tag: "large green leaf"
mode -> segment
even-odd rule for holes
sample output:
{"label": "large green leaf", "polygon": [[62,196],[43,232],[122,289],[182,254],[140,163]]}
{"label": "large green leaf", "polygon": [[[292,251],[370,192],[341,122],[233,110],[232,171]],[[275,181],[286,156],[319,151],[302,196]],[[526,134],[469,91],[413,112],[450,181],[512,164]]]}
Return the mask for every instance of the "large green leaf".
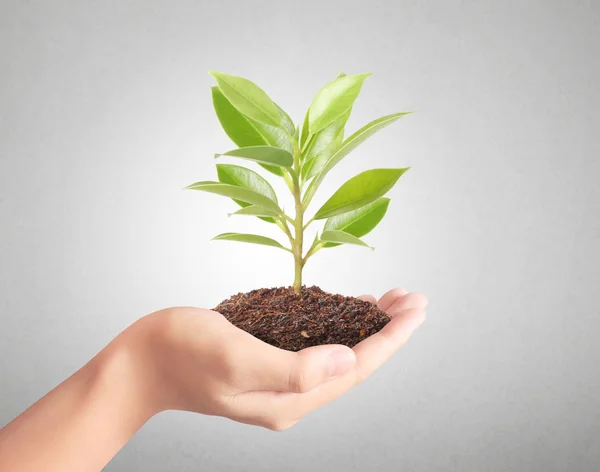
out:
{"label": "large green leaf", "polygon": [[[324,231],[329,231],[340,230],[359,238],[371,232],[380,222],[386,214],[390,200],[389,198],[381,198],[371,203],[353,211],[340,214],[332,217],[327,220],[324,226]],[[337,244],[328,243],[323,247],[333,247]]]}
{"label": "large green leaf", "polygon": [[251,234],[239,233],[229,233],[223,233],[218,235],[211,239],[215,240],[226,240],[233,241],[250,243],[262,245],[270,246],[290,251],[286,248],[276,240],[264,236]]}
{"label": "large green leaf", "polygon": [[[240,147],[263,145],[269,145],[282,148],[292,152],[293,148],[285,133],[285,131],[279,128],[268,126],[250,119],[238,111],[227,99],[223,94],[218,87],[212,87],[213,103],[217,116],[224,130],[231,140]],[[283,176],[283,170],[278,167],[270,166],[261,164],[261,166],[270,172],[279,176]]]}
{"label": "large green leaf", "polygon": [[282,149],[270,146],[251,146],[233,150],[220,154],[215,154],[215,158],[222,156],[226,156],[237,157],[253,161],[262,164],[273,166],[290,168],[293,164],[293,155],[287,151]]}
{"label": "large green leaf", "polygon": [[368,138],[377,132],[398,119],[403,116],[411,113],[409,112],[404,112],[383,116],[369,123],[346,139],[335,153],[327,162],[316,176],[307,189],[303,198],[303,204],[308,205],[326,174],[346,156]]}
{"label": "large green leaf", "polygon": [[358,245],[374,249],[366,243],[360,239],[346,232],[338,230],[329,230],[322,233],[320,237],[321,241],[328,243],[341,244],[349,244]]}
{"label": "large green leaf", "polygon": [[228,197],[238,201],[260,206],[270,209],[282,215],[282,212],[275,201],[255,191],[235,185],[225,184],[220,182],[202,181],[189,185],[186,189],[198,190],[216,194]]}
{"label": "large green leaf", "polygon": [[395,169],[374,169],[363,172],[352,178],[342,185],[334,194],[317,212],[314,218],[319,219],[327,218],[357,209],[369,204],[381,197],[391,189],[397,181],[409,168],[399,168]]}
{"label": "large green leaf", "polygon": [[244,78],[213,71],[209,72],[216,79],[219,88],[232,105],[242,113],[252,119],[270,126],[281,127],[281,118],[278,107],[262,89],[249,80]]}
{"label": "large green leaf", "polygon": [[249,206],[245,206],[235,212],[229,214],[229,216],[236,215],[245,215],[261,217],[271,217],[267,219],[272,222],[274,218],[280,216],[275,212],[266,208],[255,205],[251,205]]}
{"label": "large green leaf", "polygon": [[225,132],[234,143],[240,147],[266,145],[267,143],[263,137],[244,115],[239,112],[227,99],[217,86],[211,88],[214,108],[220,123]]}
{"label": "large green leaf", "polygon": [[309,111],[308,124],[309,134],[313,135],[330,124],[350,109],[358,96],[365,79],[371,75],[371,73],[340,77],[328,84],[319,91],[310,106]]}

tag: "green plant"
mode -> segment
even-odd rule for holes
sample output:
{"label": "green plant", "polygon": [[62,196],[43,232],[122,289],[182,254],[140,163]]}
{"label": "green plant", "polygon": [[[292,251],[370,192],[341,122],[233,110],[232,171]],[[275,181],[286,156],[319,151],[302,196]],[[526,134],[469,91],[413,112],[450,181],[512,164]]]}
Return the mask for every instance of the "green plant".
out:
{"label": "green plant", "polygon": [[[372,74],[349,75],[341,74],[318,92],[307,112],[301,130],[290,118],[262,89],[247,79],[216,72],[211,72],[218,85],[212,88],[213,105],[224,131],[239,148],[215,156],[231,156],[256,162],[265,169],[285,181],[294,199],[295,216],[287,215],[281,208],[276,194],[269,182],[259,174],[247,168],[229,164],[217,164],[218,181],[203,181],[194,183],[186,188],[209,192],[232,198],[241,208],[232,214],[254,216],[279,227],[289,240],[290,248],[273,239],[255,234],[224,233],[213,239],[237,241],[271,246],[286,250],[294,257],[294,291],[299,294],[302,284],[302,271],[308,259],[321,249],[334,247],[344,243],[370,247],[360,238],[375,228],[385,215],[390,200],[383,197],[409,168],[389,168],[368,170],[352,178],[342,185],[307,222],[305,215],[314,195],[328,172],[361,143],[376,132],[408,113],[396,113],[374,120],[344,140],[345,126],[365,79]],[[304,252],[306,228],[316,220],[326,220],[321,234],[317,233],[310,247]]]}

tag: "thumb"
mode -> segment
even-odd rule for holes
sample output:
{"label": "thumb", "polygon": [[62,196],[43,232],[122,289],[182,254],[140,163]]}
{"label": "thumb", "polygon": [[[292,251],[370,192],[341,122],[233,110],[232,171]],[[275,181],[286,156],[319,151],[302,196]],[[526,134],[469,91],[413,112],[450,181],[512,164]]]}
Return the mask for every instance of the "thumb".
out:
{"label": "thumb", "polygon": [[307,392],[330,379],[343,375],[353,370],[356,364],[356,357],[354,351],[348,347],[341,345],[325,345],[323,346],[317,346],[305,349],[294,354],[295,359],[290,363],[289,372],[284,390],[290,392],[302,393]]}
{"label": "thumb", "polygon": [[310,347],[297,352],[293,352],[281,349],[261,341],[242,330],[235,328],[229,336],[231,345],[235,347],[235,358],[239,363],[239,375],[243,379],[243,390],[250,390],[304,393],[310,390],[332,378],[341,376],[353,370],[356,365],[356,356],[353,350],[346,346],[333,344]]}

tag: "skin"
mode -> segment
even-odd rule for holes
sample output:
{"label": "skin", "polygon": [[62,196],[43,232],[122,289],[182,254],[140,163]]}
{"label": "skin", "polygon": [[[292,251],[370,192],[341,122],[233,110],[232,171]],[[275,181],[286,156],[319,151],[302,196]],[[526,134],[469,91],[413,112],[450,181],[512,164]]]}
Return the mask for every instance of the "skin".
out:
{"label": "skin", "polygon": [[209,415],[216,415],[278,431],[289,428],[310,412],[333,400],[366,379],[406,342],[425,318],[426,297],[417,293],[408,293],[402,289],[392,289],[377,302],[373,296],[359,297],[377,304],[393,319],[383,330],[358,344],[353,349],[337,345],[317,346],[295,353],[275,348],[234,327],[221,314],[205,309],[186,307],[165,309],[143,317],[125,330],[86,365],[0,430],[0,469],[15,472],[41,471],[84,472],[100,471],[145,422],[158,413],[167,410],[184,410]]}

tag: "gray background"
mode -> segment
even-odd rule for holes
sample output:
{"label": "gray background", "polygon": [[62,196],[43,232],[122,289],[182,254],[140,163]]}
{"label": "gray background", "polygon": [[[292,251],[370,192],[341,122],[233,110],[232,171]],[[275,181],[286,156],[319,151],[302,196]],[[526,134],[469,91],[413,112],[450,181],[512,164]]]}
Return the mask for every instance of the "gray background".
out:
{"label": "gray background", "polygon": [[190,182],[214,178],[213,153],[231,148],[211,109],[209,68],[254,79],[299,122],[316,91],[339,72],[375,72],[363,89],[348,128],[352,131],[373,118],[396,111],[419,110],[369,140],[333,172],[315,201],[323,201],[346,179],[367,167],[414,166],[393,191],[388,218],[368,239],[378,251],[344,248],[324,252],[307,266],[306,282],[344,294],[381,293],[397,285],[426,293],[431,300],[428,321],[408,346],[367,382],[282,434],[185,413],[164,413],[152,419],[107,467],[108,471],[243,471],[247,470],[590,471],[600,467],[599,348],[600,176],[600,3],[592,1],[370,1],[366,2],[36,1],[2,1],[0,15],[0,425],[8,421],[78,368],[136,318],[162,307],[187,304],[210,307],[234,292],[291,283],[292,269],[289,255],[270,249],[208,240],[223,231],[273,231],[261,222],[225,216],[235,206],[220,197],[180,190]]}

